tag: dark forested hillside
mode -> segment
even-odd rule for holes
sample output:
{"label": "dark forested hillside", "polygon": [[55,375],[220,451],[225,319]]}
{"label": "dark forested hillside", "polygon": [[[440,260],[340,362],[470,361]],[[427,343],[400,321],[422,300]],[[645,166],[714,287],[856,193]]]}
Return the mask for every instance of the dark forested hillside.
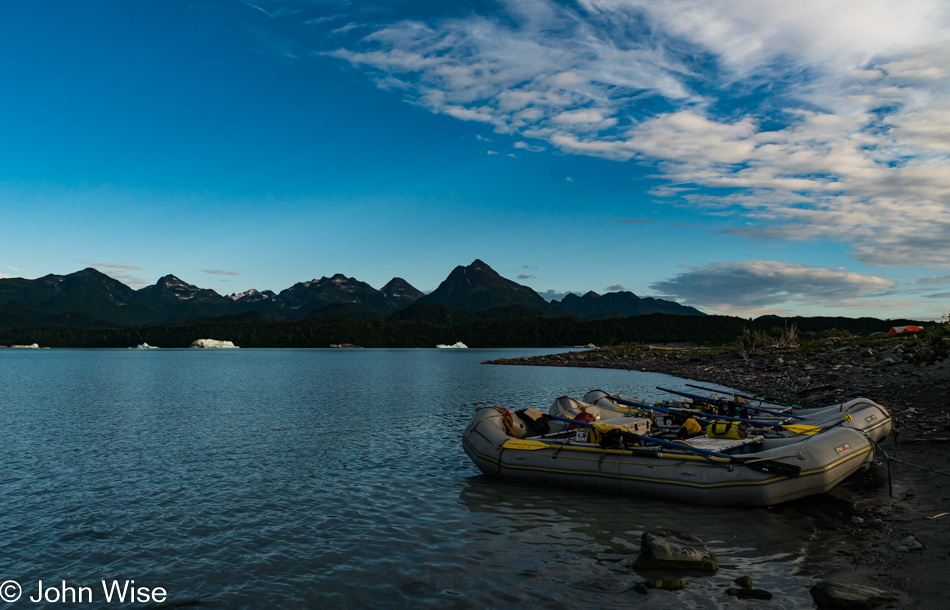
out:
{"label": "dark forested hillside", "polygon": [[143,342],[162,347],[186,347],[199,338],[230,340],[242,347],[327,347],[333,344],[349,343],[366,347],[432,347],[439,343],[463,342],[471,347],[551,347],[589,344],[614,345],[625,343],[691,343],[701,345],[719,345],[733,342],[745,329],[766,331],[796,325],[805,334],[836,329],[845,334],[867,335],[873,332],[886,332],[891,326],[915,323],[909,320],[888,321],[869,318],[781,318],[767,316],[752,320],[726,316],[687,316],[663,314],[586,321],[573,318],[525,317],[502,319],[485,319],[443,324],[402,320],[361,320],[337,317],[316,316],[299,320],[267,320],[255,312],[234,317],[157,326],[94,328],[54,325],[25,328],[0,327],[0,345],[37,343],[45,347],[132,347]]}

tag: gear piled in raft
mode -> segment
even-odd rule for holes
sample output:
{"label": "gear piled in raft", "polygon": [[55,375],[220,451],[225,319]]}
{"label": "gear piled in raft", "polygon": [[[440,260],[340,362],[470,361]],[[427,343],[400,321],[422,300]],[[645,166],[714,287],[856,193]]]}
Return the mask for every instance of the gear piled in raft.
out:
{"label": "gear piled in raft", "polygon": [[[722,404],[690,399],[651,405],[599,390],[588,392],[583,402],[567,397],[557,398],[547,414],[534,409],[511,411],[497,406],[478,410],[463,434],[463,449],[484,474],[508,479],[711,505],[769,506],[828,491],[845,479],[871,466],[875,444],[892,431],[891,415],[886,409],[864,398],[819,409],[800,409],[794,413],[771,410],[752,420],[745,409],[736,415],[722,415]],[[736,406],[753,408],[748,403],[738,402]]]}

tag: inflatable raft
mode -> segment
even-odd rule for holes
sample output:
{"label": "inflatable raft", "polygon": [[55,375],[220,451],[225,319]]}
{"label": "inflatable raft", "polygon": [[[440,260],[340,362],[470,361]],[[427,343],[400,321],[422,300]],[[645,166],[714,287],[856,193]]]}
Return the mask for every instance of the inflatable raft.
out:
{"label": "inflatable raft", "polygon": [[[579,424],[559,415],[542,415],[548,433],[529,437],[537,424],[525,411],[513,412],[496,406],[478,410],[463,434],[463,449],[484,474],[511,480],[709,505],[769,506],[828,491],[852,475],[869,467],[873,456],[873,443],[863,431],[838,425],[815,434],[773,438],[758,436],[732,439],[703,436],[676,442],[649,436],[654,424],[649,418],[625,417]],[[561,398],[561,406],[572,399]],[[576,425],[581,432],[567,429]],[[557,400],[551,411],[559,409]]]}

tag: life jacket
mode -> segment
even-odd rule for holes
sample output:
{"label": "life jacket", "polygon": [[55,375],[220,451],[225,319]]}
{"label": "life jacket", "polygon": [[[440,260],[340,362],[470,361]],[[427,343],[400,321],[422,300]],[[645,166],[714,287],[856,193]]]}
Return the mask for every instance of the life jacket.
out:
{"label": "life jacket", "polygon": [[507,436],[516,437],[513,422],[510,411],[502,407],[496,406],[484,407],[498,411],[503,417],[503,423]]}
{"label": "life jacket", "polygon": [[[622,426],[603,422],[594,422],[589,432],[589,442],[599,444],[603,447],[618,445],[621,438],[620,434],[626,430]],[[613,433],[610,431],[619,431]]]}

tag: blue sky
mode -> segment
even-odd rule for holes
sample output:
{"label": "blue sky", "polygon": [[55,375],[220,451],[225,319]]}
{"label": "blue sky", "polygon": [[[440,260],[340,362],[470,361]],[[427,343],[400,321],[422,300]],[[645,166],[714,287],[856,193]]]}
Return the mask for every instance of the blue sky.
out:
{"label": "blue sky", "polygon": [[379,288],[396,275],[429,292],[456,266],[480,258],[501,273],[548,296],[620,289],[677,300],[708,312],[752,316],[764,313],[939,319],[950,307],[950,5],[945,0],[859,1],[620,0],[459,2],[218,1],[162,2],[5,0],[0,12],[0,277],[35,277],[93,266],[138,289],[169,273],[225,295],[253,288],[279,291],[297,282],[343,272]]}

